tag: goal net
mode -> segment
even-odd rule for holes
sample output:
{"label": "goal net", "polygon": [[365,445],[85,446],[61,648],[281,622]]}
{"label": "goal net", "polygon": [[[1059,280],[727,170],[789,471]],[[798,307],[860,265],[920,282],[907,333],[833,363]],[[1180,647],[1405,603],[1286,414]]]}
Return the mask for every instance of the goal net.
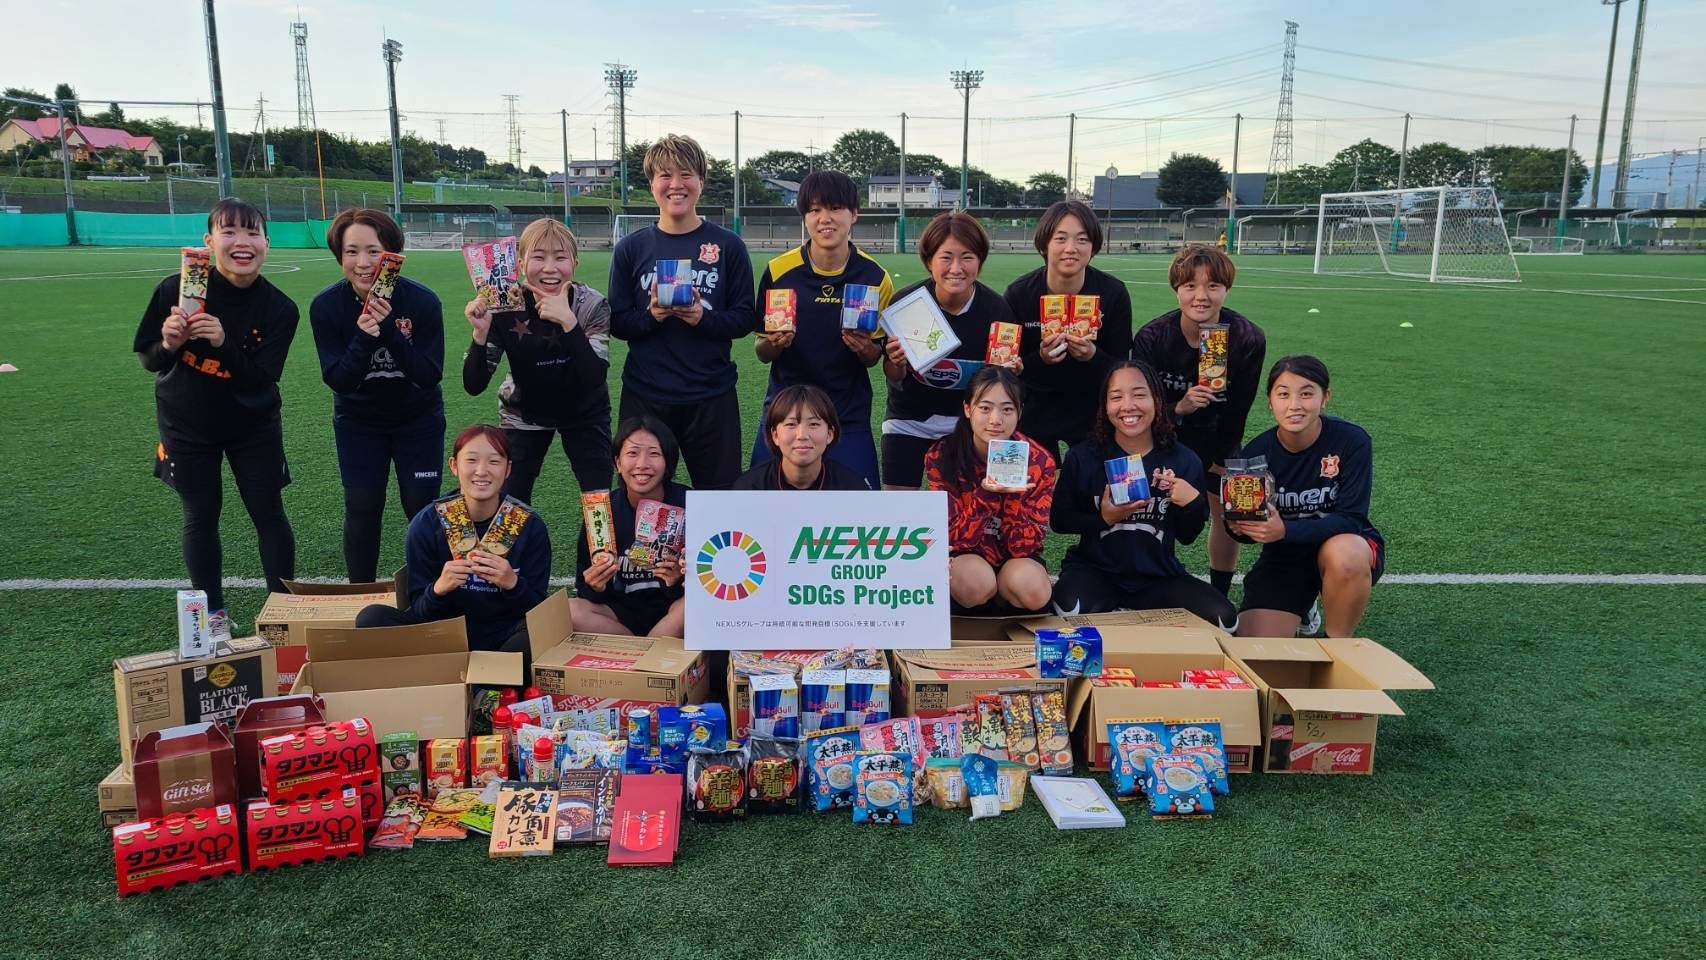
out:
{"label": "goal net", "polygon": [[408,231],[405,235],[405,245],[408,250],[459,250],[465,242],[464,233],[460,231]]}
{"label": "goal net", "polygon": [[1511,241],[1514,255],[1583,255],[1585,247],[1585,240],[1579,237],[1513,237]]}
{"label": "goal net", "polygon": [[659,219],[659,215],[619,214],[614,217],[612,223],[612,244],[618,242],[624,237],[649,225],[657,223]]}
{"label": "goal net", "polygon": [[1314,272],[1318,274],[1378,274],[1440,282],[1519,282],[1520,275],[1493,188],[1436,186],[1397,190],[1322,194],[1318,205]]}

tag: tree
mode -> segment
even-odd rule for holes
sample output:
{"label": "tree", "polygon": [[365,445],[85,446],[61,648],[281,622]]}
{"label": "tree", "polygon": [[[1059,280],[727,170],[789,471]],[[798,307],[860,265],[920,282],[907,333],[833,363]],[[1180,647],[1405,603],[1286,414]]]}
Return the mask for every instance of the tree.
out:
{"label": "tree", "polygon": [[813,159],[803,152],[787,150],[771,150],[752,159],[749,163],[759,175],[794,181],[802,180],[815,165]]}
{"label": "tree", "polygon": [[119,103],[110,101],[108,110],[88,117],[84,121],[90,125],[106,127],[124,128],[127,121],[124,113]]}
{"label": "tree", "polygon": [[530,178],[543,180],[548,176],[545,171],[536,164],[531,164],[526,171],[526,175]]}
{"label": "tree", "polygon": [[[1495,187],[1504,206],[1549,206],[1557,202],[1557,195],[1562,183],[1562,165],[1564,158],[1561,150],[1532,146],[1495,145],[1478,149],[1471,155],[1482,170],[1478,183]],[[1578,196],[1585,183],[1586,167],[1580,156],[1572,152],[1570,160],[1572,192]]]}
{"label": "tree", "polygon": [[[699,203],[706,207],[733,207],[733,165],[727,160],[707,157],[708,178]],[[741,173],[742,188],[741,199],[742,207],[780,204],[781,198],[776,191],[762,182],[762,177],[752,164],[744,164]]]}
{"label": "tree", "polygon": [[1175,154],[1160,168],[1157,189],[1157,199],[1164,205],[1182,207],[1207,206],[1219,202],[1225,195],[1227,188],[1226,173],[1218,161],[1199,154]]}
{"label": "tree", "polygon": [[[0,100],[0,124],[9,119],[30,120],[39,119],[51,112],[42,108],[26,104],[15,103],[5,100]],[[45,102],[49,99],[37,91],[26,88],[8,87],[3,92],[6,96],[15,97],[41,102]]]}
{"label": "tree", "polygon": [[898,163],[899,149],[895,143],[887,134],[880,131],[867,129],[855,129],[843,135],[837,140],[826,161],[826,165],[846,173],[857,180],[863,181],[882,170],[891,162]]}
{"label": "tree", "polygon": [[1026,182],[1028,202],[1035,204],[1050,203],[1065,198],[1068,185],[1067,178],[1048,170],[1032,175]]}
{"label": "tree", "polygon": [[1396,151],[1371,139],[1365,139],[1339,151],[1326,166],[1328,173],[1328,188],[1333,192],[1389,189],[1396,186],[1399,157]]}
{"label": "tree", "polygon": [[74,122],[78,123],[82,122],[79,108],[76,102],[77,95],[72,85],[67,83],[61,83],[56,85],[53,97],[54,101],[62,105],[66,116]]}
{"label": "tree", "polygon": [[1456,186],[1466,184],[1470,179],[1473,163],[1472,157],[1468,152],[1443,142],[1431,142],[1411,149],[1406,162],[1406,185],[1421,186]]}
{"label": "tree", "polygon": [[1279,192],[1275,203],[1316,203],[1321,193],[1325,190],[1328,176],[1326,168],[1318,165],[1303,164],[1295,167],[1291,172],[1279,177]]}

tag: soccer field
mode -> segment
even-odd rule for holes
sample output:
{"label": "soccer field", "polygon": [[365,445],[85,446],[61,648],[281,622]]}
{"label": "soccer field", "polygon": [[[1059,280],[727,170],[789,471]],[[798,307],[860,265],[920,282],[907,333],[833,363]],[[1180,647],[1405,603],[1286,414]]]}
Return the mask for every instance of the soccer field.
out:
{"label": "soccer field", "polygon": [[[6,680],[0,790],[11,832],[0,862],[15,884],[5,955],[311,956],[373,950],[404,956],[533,948],[614,956],[803,957],[853,952],[959,956],[1444,957],[1689,956],[1706,940],[1703,668],[1698,619],[1706,596],[1706,518],[1697,471],[1706,445],[1706,256],[1520,257],[1523,283],[1481,287],[1311,275],[1308,258],[1244,256],[1228,304],[1267,329],[1270,353],[1315,352],[1333,371],[1331,411],[1366,426],[1377,447],[1373,518],[1389,542],[1388,578],[1375,590],[1363,632],[1400,652],[1437,682],[1439,690],[1396,695],[1410,715],[1384,720],[1374,777],[1241,777],[1212,822],[1133,823],[1120,832],[1055,832],[1034,795],[1020,812],[973,825],[962,812],[925,810],[910,829],[855,828],[840,817],[806,816],[687,828],[678,868],[657,873],[607,870],[601,849],[569,849],[546,861],[490,861],[479,843],[429,847],[115,902],[110,843],[95,812],[94,785],[117,760],[110,660],[173,644],[172,594],[126,581],[182,579],[177,498],[152,477],[153,382],[129,350],[152,284],[176,268],[175,249],[0,250],[0,359],[20,369],[0,376],[0,446],[14,518],[46,535],[0,557]],[[341,493],[306,305],[338,273],[328,254],[280,249],[266,271],[305,311],[282,387],[299,576],[341,577]],[[458,381],[468,283],[456,253],[411,253],[406,271],[447,301],[448,423],[496,421],[495,391],[468,398]],[[571,577],[578,494],[564,460],[552,456],[534,497],[558,544],[555,575]],[[1095,263],[1130,283],[1137,324],[1174,306],[1162,257],[1102,257]],[[259,577],[253,533],[229,484],[224,538],[227,577]],[[744,342],[735,346],[749,445],[766,374]],[[997,290],[1040,263],[1033,255],[996,254],[982,278]],[[381,569],[400,565],[403,518],[393,503]],[[229,591],[236,621],[250,626],[263,591]],[[882,256],[900,286],[924,275],[916,256]],[[579,277],[603,290],[609,255],[587,253]],[[1182,552],[1191,570],[1206,568],[1202,543]],[[613,395],[626,350],[613,342]],[[1259,399],[1250,432],[1272,423]]]}

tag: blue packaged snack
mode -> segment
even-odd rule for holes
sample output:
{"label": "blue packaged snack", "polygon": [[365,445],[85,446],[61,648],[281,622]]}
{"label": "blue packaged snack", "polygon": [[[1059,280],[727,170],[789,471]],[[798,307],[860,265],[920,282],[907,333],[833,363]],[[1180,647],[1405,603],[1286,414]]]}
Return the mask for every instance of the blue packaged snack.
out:
{"label": "blue packaged snack", "polygon": [[843,288],[841,319],[842,330],[866,332],[875,332],[878,326],[880,303],[880,287],[860,284],[846,284]]}
{"label": "blue packaged snack", "polygon": [[913,796],[912,757],[905,752],[862,752],[855,755],[855,801],[853,811],[853,822],[892,825],[910,825],[913,821]]}
{"label": "blue packaged snack", "polygon": [[1111,499],[1115,505],[1125,505],[1138,501],[1150,499],[1151,493],[1148,479],[1141,456],[1125,456],[1104,461],[1105,471]]}
{"label": "blue packaged snack", "polygon": [[655,289],[659,306],[668,307],[687,307],[693,305],[694,299],[692,260],[657,260],[656,265]]}
{"label": "blue packaged snack", "polygon": [[800,719],[802,734],[809,735],[818,731],[844,725],[846,702],[845,670],[807,669],[802,672],[800,691],[801,710]]}
{"label": "blue packaged snack", "polygon": [[1211,778],[1201,754],[1168,754],[1146,757],[1145,789],[1148,796],[1151,814],[1154,819],[1204,818],[1211,816],[1215,808],[1210,782]]}
{"label": "blue packaged snack", "polygon": [[860,737],[859,727],[846,726],[820,731],[806,739],[804,761],[806,766],[807,786],[813,809],[820,812],[836,809],[852,807],[854,802],[854,759],[859,749]]}
{"label": "blue packaged snack", "polygon": [[960,768],[970,804],[972,820],[998,816],[1000,812],[999,798],[998,763],[994,758],[978,754],[965,754],[960,760]]}
{"label": "blue packaged snack", "polygon": [[1116,720],[1107,722],[1110,772],[1114,783],[1116,799],[1122,801],[1136,800],[1144,794],[1147,758],[1166,754],[1168,741],[1166,724],[1159,720]]}
{"label": "blue packaged snack", "polygon": [[1102,675],[1103,643],[1099,630],[1094,627],[1040,628],[1036,634],[1036,647],[1039,672],[1045,678],[1080,677],[1096,677]]}
{"label": "blue packaged snack", "polygon": [[659,706],[656,710],[658,750],[664,762],[680,763],[685,761],[687,749],[687,730],[681,716],[681,708],[676,706]]}
{"label": "blue packaged snack", "polygon": [[712,703],[679,707],[680,722],[685,728],[685,746],[688,751],[711,750],[721,750],[723,745],[728,739],[728,726],[726,712],[722,704]]}
{"label": "blue packaged snack", "polygon": [[1222,739],[1221,722],[1216,720],[1186,720],[1167,725],[1168,753],[1197,755],[1201,757],[1205,768],[1210,776],[1212,791],[1222,797],[1229,793],[1229,783],[1227,773],[1227,760]]}

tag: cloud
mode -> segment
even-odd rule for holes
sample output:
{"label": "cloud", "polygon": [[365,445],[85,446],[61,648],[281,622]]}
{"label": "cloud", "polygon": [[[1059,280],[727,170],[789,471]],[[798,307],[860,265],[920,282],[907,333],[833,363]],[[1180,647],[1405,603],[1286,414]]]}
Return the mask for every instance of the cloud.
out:
{"label": "cloud", "polygon": [[745,8],[746,15],[762,22],[791,29],[822,30],[856,30],[881,28],[885,25],[877,13],[856,10],[851,3],[795,3],[761,2]]}

